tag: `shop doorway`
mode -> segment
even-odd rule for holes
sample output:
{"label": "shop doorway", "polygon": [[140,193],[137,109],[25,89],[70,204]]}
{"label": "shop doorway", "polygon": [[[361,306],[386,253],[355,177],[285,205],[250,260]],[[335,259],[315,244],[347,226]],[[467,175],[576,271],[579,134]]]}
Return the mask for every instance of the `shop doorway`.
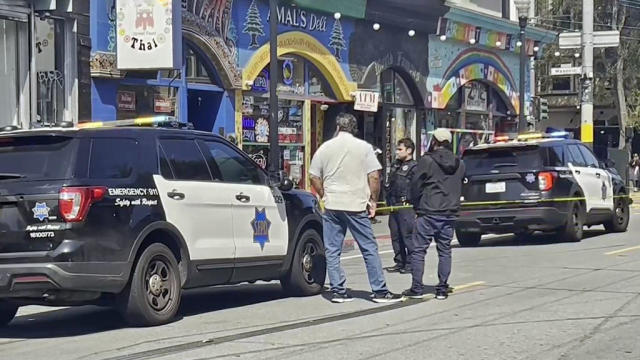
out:
{"label": "shop doorway", "polygon": [[189,89],[187,98],[188,106],[189,121],[193,124],[196,130],[211,132],[214,126],[218,113],[222,96],[222,93],[210,91]]}

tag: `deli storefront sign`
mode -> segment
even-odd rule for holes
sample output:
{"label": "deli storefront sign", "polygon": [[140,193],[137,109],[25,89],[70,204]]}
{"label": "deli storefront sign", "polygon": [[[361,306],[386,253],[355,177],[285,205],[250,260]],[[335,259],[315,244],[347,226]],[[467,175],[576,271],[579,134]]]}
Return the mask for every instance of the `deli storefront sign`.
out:
{"label": "deli storefront sign", "polygon": [[178,69],[182,67],[181,0],[117,0],[117,67],[122,70],[141,69]]}
{"label": "deli storefront sign", "polygon": [[355,94],[355,102],[354,109],[358,111],[377,112],[378,110],[379,96],[381,95],[377,92],[365,91],[356,91]]}

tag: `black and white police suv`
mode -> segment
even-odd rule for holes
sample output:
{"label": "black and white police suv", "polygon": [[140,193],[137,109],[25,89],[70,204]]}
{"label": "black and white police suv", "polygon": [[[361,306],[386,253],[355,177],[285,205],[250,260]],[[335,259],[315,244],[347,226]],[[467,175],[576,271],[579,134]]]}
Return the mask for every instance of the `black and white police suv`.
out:
{"label": "black and white police suv", "polygon": [[562,134],[550,135],[528,134],[515,141],[482,145],[466,150],[463,155],[466,171],[463,187],[462,209],[456,227],[456,235],[461,246],[477,246],[483,234],[496,234],[515,233],[519,235],[529,234],[534,231],[557,232],[559,240],[578,241],[582,239],[584,226],[603,225],[610,232],[625,232],[629,222],[629,205],[631,201],[623,181],[613,168],[614,164],[610,161],[606,164],[599,163],[592,151],[579,141],[565,138]]}
{"label": "black and white police suv", "polygon": [[53,305],[105,304],[116,306],[130,324],[146,326],[168,323],[178,310],[183,289],[224,284],[278,280],[289,294],[299,296],[318,294],[323,288],[326,270],[321,223],[317,201],[311,193],[291,189],[291,180],[273,182],[261,168],[232,144],[213,134],[181,129],[130,127],[102,127],[92,122],[87,128],[52,129],[0,132],[0,326],[10,323],[20,305]]}

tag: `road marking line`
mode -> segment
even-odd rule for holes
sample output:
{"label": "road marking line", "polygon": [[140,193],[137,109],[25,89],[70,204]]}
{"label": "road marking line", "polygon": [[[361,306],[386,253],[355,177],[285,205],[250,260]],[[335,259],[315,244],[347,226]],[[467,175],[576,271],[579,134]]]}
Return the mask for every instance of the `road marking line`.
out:
{"label": "road marking line", "polygon": [[636,246],[628,248],[627,248],[609,252],[605,253],[605,255],[614,255],[630,251],[636,250],[640,250],[640,246]]}
{"label": "road marking line", "polygon": [[[362,254],[358,254],[358,255],[347,256],[345,257],[341,257],[341,260],[345,260],[357,258],[361,258],[362,256]],[[379,254],[393,253],[393,250],[386,250],[384,251],[380,251]]]}
{"label": "road marking line", "polygon": [[453,291],[455,292],[469,288],[477,286],[485,285],[487,283],[484,281],[475,281],[477,282],[473,282],[466,284],[455,286],[453,287]]}

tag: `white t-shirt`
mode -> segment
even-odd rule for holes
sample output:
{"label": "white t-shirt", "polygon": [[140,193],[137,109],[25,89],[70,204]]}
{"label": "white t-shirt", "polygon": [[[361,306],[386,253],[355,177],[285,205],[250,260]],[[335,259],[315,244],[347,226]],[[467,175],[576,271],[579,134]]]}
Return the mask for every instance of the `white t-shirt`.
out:
{"label": "white t-shirt", "polygon": [[368,174],[383,169],[376,157],[372,145],[346,132],[340,132],[336,137],[322,144],[313,157],[309,171],[311,175],[322,179],[324,187],[324,199],[325,208],[332,210],[350,211],[357,212],[365,211],[371,194],[368,182]]}

